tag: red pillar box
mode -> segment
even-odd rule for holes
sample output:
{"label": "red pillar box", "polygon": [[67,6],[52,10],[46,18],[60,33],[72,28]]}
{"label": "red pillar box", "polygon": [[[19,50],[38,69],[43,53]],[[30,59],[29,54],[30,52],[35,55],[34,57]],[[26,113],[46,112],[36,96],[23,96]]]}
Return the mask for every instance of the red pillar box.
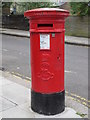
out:
{"label": "red pillar box", "polygon": [[31,107],[33,111],[43,114],[50,115],[59,113],[65,110],[65,99],[64,80],[64,35],[65,31],[64,27],[65,19],[67,16],[68,18],[69,12],[66,10],[51,8],[41,8],[39,9],[35,9],[27,11],[24,14],[25,17],[29,18],[30,28],[30,37],[31,57],[31,76],[32,82],[31,80],[32,85],[31,98]]}

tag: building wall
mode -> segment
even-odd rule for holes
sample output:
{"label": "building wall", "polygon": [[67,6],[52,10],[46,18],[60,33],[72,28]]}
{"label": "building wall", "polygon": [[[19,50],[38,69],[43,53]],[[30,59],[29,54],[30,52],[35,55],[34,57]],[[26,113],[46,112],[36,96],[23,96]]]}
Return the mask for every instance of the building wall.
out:
{"label": "building wall", "polygon": [[90,17],[86,16],[79,17],[77,16],[71,16],[67,18],[66,20],[65,27],[67,36],[68,35],[77,36],[88,37],[88,34],[90,38],[90,35],[88,33],[88,29],[89,25],[88,27],[89,24],[88,24]]}

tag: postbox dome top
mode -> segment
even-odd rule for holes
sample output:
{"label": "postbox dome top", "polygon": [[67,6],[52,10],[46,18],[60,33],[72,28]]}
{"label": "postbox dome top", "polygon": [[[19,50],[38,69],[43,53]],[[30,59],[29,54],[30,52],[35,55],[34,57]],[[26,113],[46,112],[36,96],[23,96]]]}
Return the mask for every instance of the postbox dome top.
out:
{"label": "postbox dome top", "polygon": [[59,16],[68,17],[69,13],[69,11],[63,9],[53,8],[37,8],[39,9],[35,9],[29,10],[25,12],[24,11],[24,16],[28,18],[30,18],[34,16],[34,17],[37,16],[48,16],[48,15],[52,16],[56,15],[54,16]]}

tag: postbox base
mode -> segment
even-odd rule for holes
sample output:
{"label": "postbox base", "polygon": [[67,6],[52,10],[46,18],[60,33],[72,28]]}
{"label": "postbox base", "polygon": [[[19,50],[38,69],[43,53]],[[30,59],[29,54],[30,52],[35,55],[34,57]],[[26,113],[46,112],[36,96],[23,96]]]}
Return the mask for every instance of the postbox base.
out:
{"label": "postbox base", "polygon": [[32,90],[31,93],[31,109],[36,112],[40,114],[51,115],[53,115],[63,112],[65,108],[65,91],[60,92],[52,94],[43,94],[35,92]]}

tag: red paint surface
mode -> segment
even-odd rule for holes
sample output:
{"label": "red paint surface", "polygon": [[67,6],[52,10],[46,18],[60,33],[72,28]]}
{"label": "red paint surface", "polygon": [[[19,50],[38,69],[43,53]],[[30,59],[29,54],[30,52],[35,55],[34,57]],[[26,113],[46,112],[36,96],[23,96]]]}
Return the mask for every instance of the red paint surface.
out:
{"label": "red paint surface", "polygon": [[[64,20],[69,14],[69,12],[65,10],[55,9],[37,9],[33,10],[30,10],[25,12],[24,15],[25,16],[29,18],[30,26],[30,35],[31,61],[31,72],[32,86],[32,90],[42,93],[53,93],[60,92],[64,90],[64,34],[65,30],[64,29],[64,25],[65,21]],[[50,50],[40,50],[40,34],[50,34]],[[52,27],[48,26],[49,25],[43,26],[46,24],[53,24],[53,26]],[[41,26],[39,27],[38,28],[38,24],[44,24]],[[55,34],[54,38],[52,34],[53,33]]]}

